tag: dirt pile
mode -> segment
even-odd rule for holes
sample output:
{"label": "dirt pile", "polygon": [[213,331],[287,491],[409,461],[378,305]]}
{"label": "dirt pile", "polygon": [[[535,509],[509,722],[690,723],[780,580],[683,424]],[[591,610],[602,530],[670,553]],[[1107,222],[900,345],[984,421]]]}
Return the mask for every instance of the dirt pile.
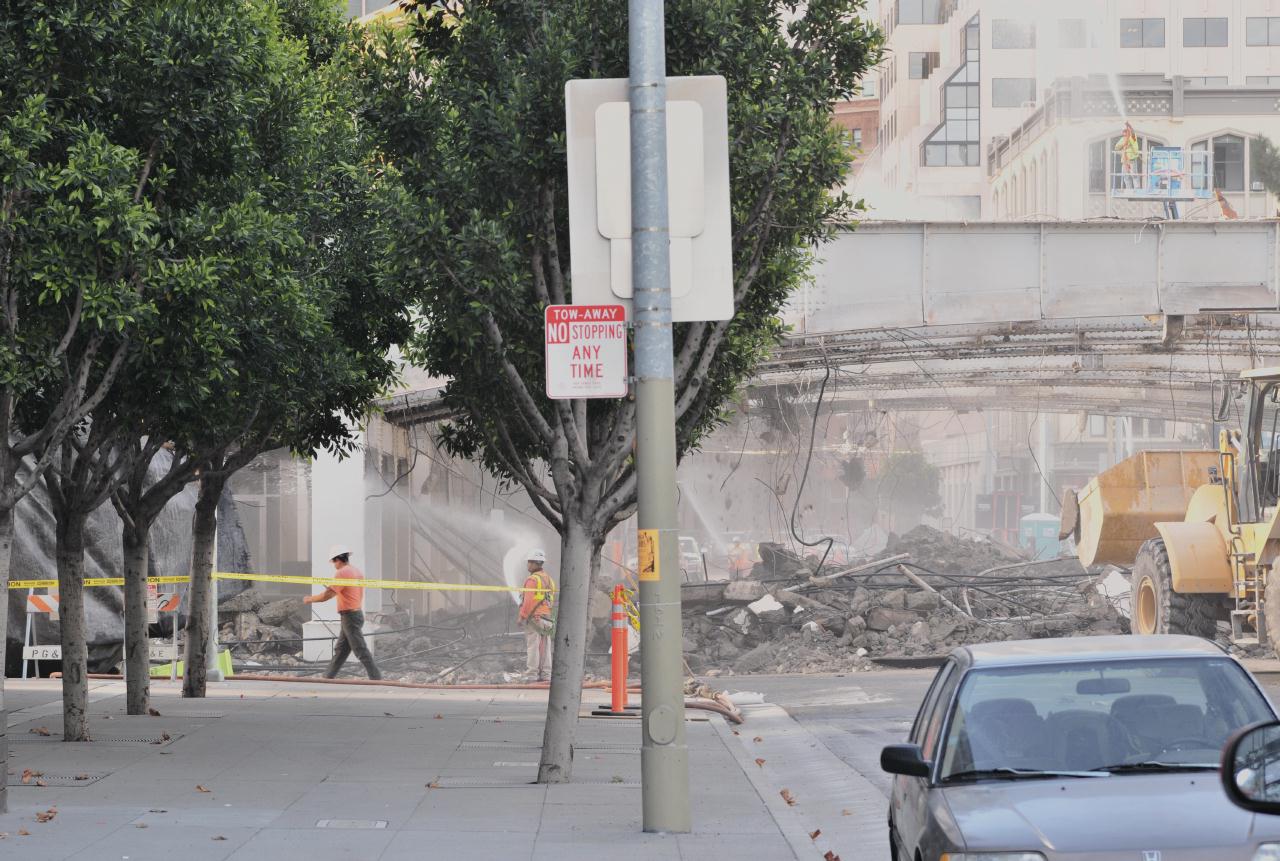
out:
{"label": "dirt pile", "polygon": [[759,562],[748,579],[727,583],[719,599],[686,608],[684,648],[692,670],[699,674],[827,672],[869,669],[876,660],[941,655],[959,643],[1123,632],[1127,622],[1097,588],[1099,578],[1088,574],[1075,559],[1029,561],[1016,550],[991,541],[962,539],[923,525],[891,541],[877,558],[818,568],[818,557],[801,557],[778,545],[761,545]]}

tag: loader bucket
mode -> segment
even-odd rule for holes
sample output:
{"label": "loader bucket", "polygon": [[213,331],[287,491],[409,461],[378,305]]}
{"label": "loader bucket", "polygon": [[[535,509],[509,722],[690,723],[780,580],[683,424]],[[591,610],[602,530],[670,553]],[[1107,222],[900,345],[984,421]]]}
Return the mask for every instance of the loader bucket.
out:
{"label": "loader bucket", "polygon": [[1078,494],[1079,516],[1078,555],[1082,565],[1111,564],[1126,568],[1132,567],[1142,543],[1157,536],[1156,522],[1179,522],[1184,520],[1188,504],[1196,488],[1210,481],[1209,470],[1219,466],[1219,454],[1214,451],[1144,451],[1130,457],[1094,477]]}

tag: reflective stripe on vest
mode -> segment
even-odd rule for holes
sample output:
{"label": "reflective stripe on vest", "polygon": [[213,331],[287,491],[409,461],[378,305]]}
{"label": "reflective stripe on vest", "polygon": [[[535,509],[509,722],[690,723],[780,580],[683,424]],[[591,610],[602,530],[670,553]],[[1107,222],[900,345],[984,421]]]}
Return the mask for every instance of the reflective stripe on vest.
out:
{"label": "reflective stripe on vest", "polygon": [[548,585],[548,582],[543,579],[542,572],[535,572],[530,575],[532,579],[535,579],[537,584],[534,594],[535,600],[539,603],[546,603],[550,606],[553,602],[551,589]]}

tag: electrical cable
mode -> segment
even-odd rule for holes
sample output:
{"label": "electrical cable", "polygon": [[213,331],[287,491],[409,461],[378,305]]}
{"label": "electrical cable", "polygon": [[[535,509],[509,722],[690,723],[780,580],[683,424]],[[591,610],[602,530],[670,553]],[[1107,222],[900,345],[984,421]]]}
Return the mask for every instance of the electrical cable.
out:
{"label": "electrical cable", "polygon": [[821,570],[834,544],[834,538],[826,537],[810,542],[800,536],[796,523],[796,517],[810,470],[816,438],[816,428],[827,385],[831,376],[831,368],[829,360],[824,351],[824,361],[825,371],[814,407],[809,444],[804,469],[797,487],[790,518],[790,528],[793,538],[801,545],[807,547],[816,547],[826,542],[826,547],[816,569]]}

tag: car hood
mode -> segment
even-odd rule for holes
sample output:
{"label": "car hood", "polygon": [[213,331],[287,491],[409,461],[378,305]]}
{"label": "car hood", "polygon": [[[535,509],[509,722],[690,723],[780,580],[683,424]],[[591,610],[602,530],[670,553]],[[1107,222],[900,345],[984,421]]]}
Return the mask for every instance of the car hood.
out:
{"label": "car hood", "polygon": [[1280,817],[1257,817],[1229,802],[1214,772],[1151,775],[1117,775],[1095,778],[994,782],[947,787],[940,789],[969,850],[1042,850],[1064,855],[1100,852],[1163,850],[1166,861],[1182,854],[1177,851],[1213,847],[1240,847],[1271,839],[1280,840]]}

